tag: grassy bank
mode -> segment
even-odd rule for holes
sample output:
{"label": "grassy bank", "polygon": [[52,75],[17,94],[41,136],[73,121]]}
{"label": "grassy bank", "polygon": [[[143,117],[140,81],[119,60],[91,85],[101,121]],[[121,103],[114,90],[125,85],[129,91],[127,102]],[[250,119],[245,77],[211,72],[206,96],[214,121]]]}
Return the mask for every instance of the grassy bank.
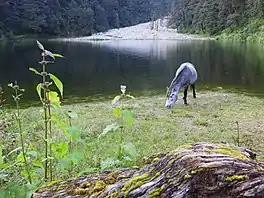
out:
{"label": "grassy bank", "polygon": [[[120,163],[116,163],[120,141],[118,131],[110,132],[99,138],[98,137],[103,131],[105,127],[115,121],[111,101],[84,103],[63,106],[61,110],[55,111],[59,115],[71,111],[72,116],[71,125],[76,127],[71,133],[80,132],[81,141],[76,143],[70,144],[70,148],[76,148],[81,149],[81,153],[74,154],[75,160],[81,159],[77,163],[69,168],[64,167],[66,162],[59,160],[54,170],[59,170],[55,178],[66,178],[75,176],[81,174],[119,167],[123,167],[142,166],[144,162],[143,158],[158,153],[170,151],[177,148],[178,146],[202,141],[216,143],[225,142],[250,148],[257,152],[258,159],[264,160],[264,152],[264,124],[263,120],[264,114],[264,99],[237,93],[228,93],[222,90],[217,91],[208,91],[198,92],[196,100],[189,95],[189,106],[183,106],[182,92],[179,97],[180,99],[172,109],[167,109],[164,107],[165,101],[165,95],[148,96],[138,97],[130,106],[134,116],[134,126],[130,128],[126,128],[123,135],[123,142],[130,142],[126,148],[130,159]],[[43,138],[42,140],[43,127],[41,115],[42,108],[34,107],[22,109],[22,124],[25,134],[27,148],[39,151],[31,153],[33,157],[42,159],[41,153],[44,149]],[[1,117],[1,124],[5,123],[5,128],[0,127],[1,135],[1,142],[4,155],[16,148],[19,147],[19,138],[12,114],[13,110],[6,110],[0,113]],[[23,182],[24,176],[19,174],[23,167],[17,166],[15,169],[11,168],[7,170],[9,181],[18,182]],[[43,172],[39,163],[34,164],[34,159],[32,163],[35,167],[36,174],[33,176],[39,185],[43,183],[42,176]],[[59,130],[52,130],[56,140],[63,142],[66,135]],[[18,159],[19,152],[13,152],[5,162],[12,163],[12,160]],[[57,159],[63,154],[64,148],[61,142],[60,145]],[[56,125],[62,127],[64,123],[59,121]],[[239,141],[237,138],[238,129],[240,134]],[[56,124],[56,115],[53,120]]]}
{"label": "grassy bank", "polygon": [[[248,146],[260,152],[264,152],[264,148],[263,144],[264,138],[263,130],[264,126],[263,120],[264,112],[264,100],[256,97],[247,96],[242,94],[219,92],[203,92],[199,94],[197,99],[189,98],[189,106],[183,106],[181,98],[174,108],[168,110],[164,107],[165,101],[165,97],[161,95],[152,97],[147,97],[137,98],[137,101],[133,108],[135,116],[135,127],[126,133],[126,138],[135,144],[139,155],[136,164],[138,164],[143,156],[148,156],[160,152],[166,152],[180,145],[201,141],[218,142],[225,141],[223,142],[237,143],[233,140],[237,133],[237,126],[236,121],[238,121],[241,134],[243,135],[242,145]],[[70,105],[63,108],[75,111],[80,117],[73,122],[82,127],[82,133],[84,138],[91,143],[91,151],[98,136],[106,125],[113,122],[112,110],[110,102]],[[116,149],[115,144],[115,134],[110,134],[102,139],[99,144],[99,152],[102,158],[110,156],[114,154]],[[28,111],[33,112],[30,108],[24,112]],[[35,116],[31,114],[31,119]]]}
{"label": "grassy bank", "polygon": [[260,43],[264,43],[264,20],[258,19],[253,19],[255,20],[251,20],[243,26],[234,29],[230,28],[229,28],[223,31],[217,38],[223,40],[229,40],[246,41]]}
{"label": "grassy bank", "polygon": [[[238,121],[242,139],[242,145],[251,147],[257,151],[264,153],[264,135],[263,131],[264,125],[263,121],[264,113],[264,100],[254,97],[233,93],[226,93],[223,91],[212,92],[206,91],[198,94],[198,98],[194,99],[189,96],[189,106],[183,106],[181,98],[173,109],[167,109],[164,107],[165,101],[165,97],[161,95],[150,97],[138,97],[132,109],[135,116],[135,126],[125,132],[125,138],[135,144],[138,154],[135,164],[139,164],[143,156],[148,156],[160,152],[168,151],[180,145],[200,141],[237,143],[234,139],[237,133],[237,126],[236,121]],[[109,133],[98,141],[98,136],[108,124],[114,122],[113,112],[111,106],[111,101],[101,102],[85,103],[62,106],[63,110],[75,112],[78,116],[72,119],[72,125],[80,126],[82,139],[86,142],[88,146],[86,152],[88,159],[86,165],[87,167],[93,164],[93,155],[96,148],[96,153],[103,159],[115,155],[117,148],[118,141],[115,133]],[[24,127],[28,134],[28,136],[33,138],[32,144],[40,150],[38,141],[42,141],[39,137],[42,132],[42,121],[37,119],[41,113],[42,109],[35,107],[22,110]],[[9,127],[8,133],[12,133],[12,127]]]}

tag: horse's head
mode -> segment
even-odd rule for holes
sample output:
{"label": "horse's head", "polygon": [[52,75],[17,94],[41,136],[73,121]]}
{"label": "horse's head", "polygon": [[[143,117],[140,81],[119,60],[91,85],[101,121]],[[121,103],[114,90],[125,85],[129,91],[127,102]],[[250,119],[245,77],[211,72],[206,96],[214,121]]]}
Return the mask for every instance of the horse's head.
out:
{"label": "horse's head", "polygon": [[178,98],[178,96],[177,92],[175,88],[171,89],[173,90],[168,90],[167,94],[167,98],[166,102],[165,107],[170,108],[174,105]]}

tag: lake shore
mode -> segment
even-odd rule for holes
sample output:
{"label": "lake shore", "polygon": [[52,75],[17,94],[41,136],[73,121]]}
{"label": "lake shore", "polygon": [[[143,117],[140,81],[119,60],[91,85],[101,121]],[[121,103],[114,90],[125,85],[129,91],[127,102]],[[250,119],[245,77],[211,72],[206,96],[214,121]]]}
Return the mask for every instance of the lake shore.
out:
{"label": "lake shore", "polygon": [[81,42],[97,40],[213,40],[216,38],[210,37],[203,37],[198,35],[178,33],[176,29],[170,28],[168,26],[168,19],[164,18],[166,19],[159,19],[155,21],[151,22],[142,23],[140,24],[128,27],[112,29],[105,32],[96,33],[90,36],[84,37],[67,38],[51,39],[50,40],[62,41],[77,42]]}
{"label": "lake shore", "polygon": [[[198,91],[196,99],[192,98],[191,92],[188,97],[189,106],[185,106],[182,99],[183,93],[180,93],[179,100],[173,108],[169,109],[165,109],[165,95],[139,96],[136,100],[124,101],[124,105],[133,111],[132,126],[125,125],[123,133],[122,131],[125,159],[120,161],[118,157],[118,153],[120,144],[120,130],[105,132],[106,127],[114,126],[118,118],[114,117],[114,110],[111,104],[111,100],[103,101],[64,105],[60,108],[52,109],[52,114],[55,117],[51,125],[55,127],[53,131],[53,138],[59,152],[66,156],[74,157],[78,160],[74,166],[74,171],[71,172],[72,176],[113,169],[119,167],[142,167],[144,164],[144,159],[156,154],[169,152],[176,149],[180,146],[189,145],[198,142],[218,143],[223,142],[241,146],[253,150],[257,155],[257,160],[264,161],[264,144],[263,146],[264,135],[263,131],[264,127],[263,119],[264,115],[264,100],[260,98],[220,90],[218,91]],[[26,138],[26,142],[30,142],[30,146],[39,157],[45,149],[43,138],[43,132],[44,128],[42,107],[38,106],[21,110],[23,131]],[[16,110],[6,109],[0,113],[0,123],[8,123],[5,128],[0,129],[0,134],[4,135],[1,144],[4,151],[8,153],[19,147],[19,141],[14,141],[13,138],[17,133],[17,128],[14,121],[13,115]],[[70,155],[68,149],[60,146],[68,142],[70,137],[74,138],[72,148],[78,152],[79,148],[84,155]],[[58,170],[60,178],[69,178],[69,171]],[[9,169],[13,176],[17,172],[17,169]],[[57,163],[59,168],[65,164]],[[18,174],[18,178],[23,177]],[[239,130],[239,139],[237,138]]]}
{"label": "lake shore", "polygon": [[[134,115],[134,126],[125,130],[125,136],[127,141],[131,141],[136,147],[139,155],[135,162],[137,165],[142,157],[151,155],[160,152],[166,152],[180,145],[197,142],[211,142],[215,143],[222,142],[237,144],[237,121],[239,125],[240,135],[240,145],[252,148],[260,154],[264,154],[264,144],[263,146],[264,135],[263,131],[264,125],[262,118],[264,117],[264,99],[239,93],[231,93],[224,90],[217,91],[198,91],[196,99],[192,98],[192,94],[189,92],[188,99],[189,106],[185,106],[182,99],[183,93],[180,93],[178,101],[172,109],[165,109],[165,95],[142,96],[136,97],[136,101],[131,103],[124,102],[131,107]],[[87,102],[74,104],[64,105],[60,111],[71,112],[76,115],[71,121],[74,126],[80,127],[82,136],[84,141],[89,142],[90,151],[92,152],[96,147],[98,136],[106,126],[116,121],[113,113],[113,109],[111,105],[111,99],[100,102]],[[41,107],[31,107],[23,110],[25,131],[31,132],[29,136],[39,136],[42,132],[42,127],[36,129],[32,123],[36,122],[36,118],[40,117],[40,113]],[[118,141],[116,138],[119,135],[112,131],[101,139],[99,152],[102,159],[113,156],[117,149]],[[117,144],[113,147],[113,141]]]}

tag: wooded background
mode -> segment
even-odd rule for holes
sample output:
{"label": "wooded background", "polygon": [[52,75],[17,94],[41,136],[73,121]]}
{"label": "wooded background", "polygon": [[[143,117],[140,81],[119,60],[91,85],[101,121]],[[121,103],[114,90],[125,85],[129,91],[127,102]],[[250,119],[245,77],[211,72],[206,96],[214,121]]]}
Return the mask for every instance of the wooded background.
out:
{"label": "wooded background", "polygon": [[[262,19],[264,16],[264,0],[1,0],[0,5],[0,35],[10,36],[17,35],[26,35],[69,36],[84,36],[91,35],[91,33],[105,31],[109,29],[129,26],[159,18],[166,15],[171,15],[170,25],[177,28],[182,32],[189,32],[215,34],[227,28],[233,29],[243,25],[252,19]],[[251,28],[258,28],[258,24],[253,24]]]}

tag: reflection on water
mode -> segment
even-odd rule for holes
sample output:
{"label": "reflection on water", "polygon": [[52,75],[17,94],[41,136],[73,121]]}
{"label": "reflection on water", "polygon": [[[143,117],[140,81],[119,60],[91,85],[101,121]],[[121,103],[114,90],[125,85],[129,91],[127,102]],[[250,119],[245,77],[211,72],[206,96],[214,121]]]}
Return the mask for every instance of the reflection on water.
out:
{"label": "reflection on water", "polygon": [[[55,74],[64,82],[66,98],[75,97],[96,98],[99,96],[104,97],[118,93],[120,84],[127,84],[128,90],[138,95],[147,92],[165,92],[178,67],[182,62],[189,61],[193,63],[196,67],[198,72],[198,89],[205,86],[219,86],[245,89],[248,91],[256,91],[261,94],[264,90],[264,63],[263,48],[255,45],[248,45],[241,43],[226,43],[215,41],[139,41],[99,41],[80,43],[63,43],[42,41],[46,48],[64,55],[66,59],[57,59],[55,64],[48,66],[49,71]],[[0,45],[0,84],[3,84],[7,92],[9,92],[6,85],[10,82],[16,80],[27,90],[24,96],[24,100],[37,100],[35,88],[40,79],[27,69],[32,66],[40,71],[40,66],[38,62],[41,58],[37,47],[34,40],[27,42],[19,42]]]}
{"label": "reflection on water", "polygon": [[184,41],[179,41],[175,42],[170,40],[162,40],[158,41],[152,40],[137,40],[133,41],[129,40],[123,40],[119,41],[111,40],[106,40],[104,41],[87,41],[85,42],[89,43],[94,47],[100,47],[100,48],[104,47],[116,52],[119,53],[125,54],[129,56],[135,56],[139,58],[154,57],[159,60],[166,60],[167,58],[168,52],[176,48],[178,46],[193,42],[188,40]]}

